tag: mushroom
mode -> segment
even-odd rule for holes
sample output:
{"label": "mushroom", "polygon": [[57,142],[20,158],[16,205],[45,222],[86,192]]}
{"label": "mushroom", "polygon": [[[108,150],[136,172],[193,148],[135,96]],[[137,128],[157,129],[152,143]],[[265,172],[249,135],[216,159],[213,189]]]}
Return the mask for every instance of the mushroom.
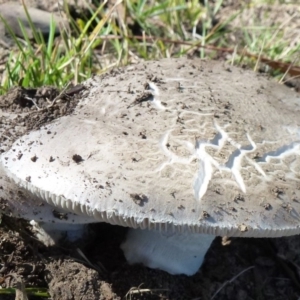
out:
{"label": "mushroom", "polygon": [[[300,234],[300,99],[299,94],[259,74],[219,62],[180,58],[140,63],[85,81],[86,89],[73,113],[59,118],[17,139],[1,156],[3,178],[12,183],[17,191],[21,189],[25,195],[21,197],[12,197],[5,191],[12,188],[3,183],[4,191],[0,189],[0,197],[9,207],[18,205],[18,211],[22,211],[24,205],[34,206],[41,202],[47,203],[31,215],[25,206],[25,217],[40,222],[51,222],[51,227],[66,222],[79,224],[98,221],[130,227],[127,239],[121,246],[129,263],[142,263],[150,267],[164,270],[172,274],[194,274],[202,264],[203,258],[215,236],[244,237],[276,237]],[[42,210],[48,211],[53,206],[59,213],[68,213],[68,218],[55,220]]]}

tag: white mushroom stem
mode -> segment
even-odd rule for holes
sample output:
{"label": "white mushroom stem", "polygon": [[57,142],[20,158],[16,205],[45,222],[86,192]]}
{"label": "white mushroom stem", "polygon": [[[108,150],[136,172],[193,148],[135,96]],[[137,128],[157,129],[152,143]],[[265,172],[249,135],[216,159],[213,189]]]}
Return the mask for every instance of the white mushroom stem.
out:
{"label": "white mushroom stem", "polygon": [[213,235],[189,233],[188,232],[182,233],[161,232],[152,230],[130,229],[128,233],[126,241],[121,246],[121,247],[127,260],[130,264],[141,263],[151,268],[155,268],[163,270],[171,274],[183,274],[191,276],[196,273],[202,264],[207,251],[215,237]]}
{"label": "white mushroom stem", "polygon": [[86,229],[86,225],[84,224],[57,223],[49,223],[37,222],[33,220],[29,222],[32,226],[32,229],[35,235],[40,242],[47,246],[51,246],[57,243],[60,239],[65,238],[71,241],[75,241],[83,236]]}

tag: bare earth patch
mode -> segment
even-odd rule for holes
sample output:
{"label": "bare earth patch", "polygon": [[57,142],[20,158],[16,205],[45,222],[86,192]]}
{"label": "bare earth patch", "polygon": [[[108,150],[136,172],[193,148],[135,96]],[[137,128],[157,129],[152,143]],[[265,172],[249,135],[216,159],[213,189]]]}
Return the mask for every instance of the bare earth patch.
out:
{"label": "bare earth patch", "polygon": [[[153,270],[140,266],[128,266],[119,247],[125,235],[126,229],[120,227],[104,224],[98,224],[91,226],[91,236],[89,240],[79,242],[76,244],[62,243],[61,247],[45,248],[29,236],[25,228],[19,233],[9,229],[12,225],[17,227],[24,223],[15,224],[15,220],[5,218],[3,223],[7,224],[0,228],[1,237],[0,241],[1,261],[0,280],[3,287],[12,286],[14,281],[4,277],[11,273],[17,274],[23,279],[26,286],[48,287],[52,299],[200,299],[296,299],[300,296],[299,289],[298,271],[300,239],[296,237],[273,239],[232,239],[228,245],[223,246],[220,238],[216,238],[200,271],[192,277],[182,276],[173,276],[158,270]],[[12,295],[0,299],[15,299]],[[80,254],[84,254],[88,261]]]}

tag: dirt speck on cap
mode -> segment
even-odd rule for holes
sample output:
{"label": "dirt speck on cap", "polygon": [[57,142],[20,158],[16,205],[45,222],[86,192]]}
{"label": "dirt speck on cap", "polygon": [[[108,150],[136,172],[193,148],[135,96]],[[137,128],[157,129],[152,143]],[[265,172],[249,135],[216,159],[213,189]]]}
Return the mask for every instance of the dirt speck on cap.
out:
{"label": "dirt speck on cap", "polygon": [[148,202],[148,199],[146,195],[140,194],[130,194],[130,196],[134,202],[135,203],[140,206],[144,206],[144,204]]}
{"label": "dirt speck on cap", "polygon": [[74,154],[72,157],[73,161],[78,164],[79,163],[83,161],[82,155],[81,157],[79,154]]}

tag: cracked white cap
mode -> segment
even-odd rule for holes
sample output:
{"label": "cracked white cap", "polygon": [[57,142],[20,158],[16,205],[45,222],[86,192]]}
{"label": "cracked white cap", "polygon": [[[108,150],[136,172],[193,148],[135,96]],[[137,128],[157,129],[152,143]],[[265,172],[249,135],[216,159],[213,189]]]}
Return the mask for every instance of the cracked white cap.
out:
{"label": "cracked white cap", "polygon": [[182,58],[143,63],[88,80],[85,84],[88,90],[72,115],[63,117],[17,140],[9,150],[1,155],[1,161],[9,177],[13,178],[18,185],[36,194],[49,204],[85,216],[90,219],[137,228],[151,228],[198,232],[217,235],[240,236],[280,236],[300,233],[300,95],[285,87],[252,72],[218,62],[193,60]]}

